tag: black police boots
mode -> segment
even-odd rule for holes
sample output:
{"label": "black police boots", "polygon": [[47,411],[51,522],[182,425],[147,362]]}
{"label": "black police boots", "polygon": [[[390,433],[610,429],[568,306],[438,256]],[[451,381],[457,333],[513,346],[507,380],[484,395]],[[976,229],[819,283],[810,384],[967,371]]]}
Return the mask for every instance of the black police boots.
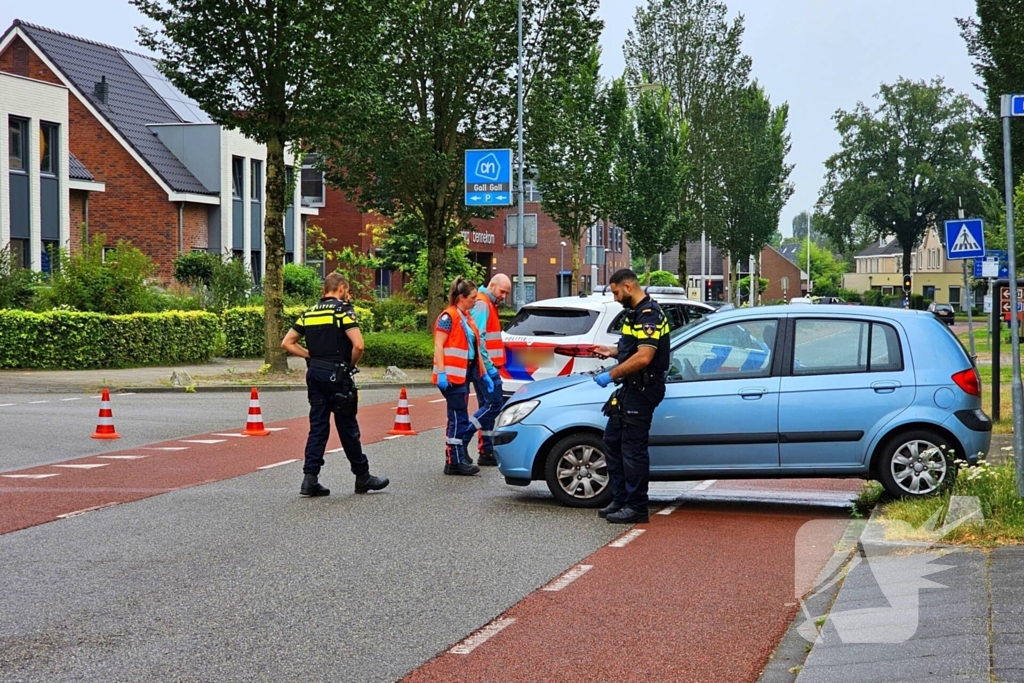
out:
{"label": "black police boots", "polygon": [[622,524],[648,523],[649,519],[648,513],[638,511],[627,506],[616,512],[606,515],[606,519],[609,523]]}
{"label": "black police boots", "polygon": [[330,493],[329,489],[318,483],[318,475],[310,474],[305,474],[300,490],[300,495],[309,497],[326,496]]}
{"label": "black police boots", "polygon": [[599,517],[603,518],[607,518],[611,514],[619,512],[624,506],[614,501],[612,501],[608,506],[602,508],[598,511]]}
{"label": "black police boots", "polygon": [[459,463],[457,464],[446,464],[444,468],[444,474],[449,475],[455,475],[470,476],[478,474],[480,470],[478,466],[465,463]]}
{"label": "black police boots", "polygon": [[480,466],[497,466],[497,462],[495,454],[492,452],[487,452],[479,455],[477,462]]}
{"label": "black police boots", "polygon": [[389,479],[385,477],[379,477],[368,474],[355,477],[355,493],[362,494],[372,491],[380,490],[386,488],[389,484]]}

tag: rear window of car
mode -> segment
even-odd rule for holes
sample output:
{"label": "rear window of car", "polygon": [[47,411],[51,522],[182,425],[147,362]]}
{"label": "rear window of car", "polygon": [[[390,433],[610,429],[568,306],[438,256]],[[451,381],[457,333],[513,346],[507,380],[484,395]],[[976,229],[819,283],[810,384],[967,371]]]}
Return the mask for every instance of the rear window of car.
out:
{"label": "rear window of car", "polygon": [[587,334],[594,325],[598,317],[598,311],[580,309],[567,309],[535,307],[524,307],[506,327],[505,332],[509,334],[524,336],[575,336]]}

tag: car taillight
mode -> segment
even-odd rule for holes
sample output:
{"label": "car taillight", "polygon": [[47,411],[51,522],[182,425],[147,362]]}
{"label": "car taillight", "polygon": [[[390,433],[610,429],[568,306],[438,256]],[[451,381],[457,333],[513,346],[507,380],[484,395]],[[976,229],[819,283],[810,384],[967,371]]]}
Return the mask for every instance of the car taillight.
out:
{"label": "car taillight", "polygon": [[598,356],[594,353],[595,345],[587,344],[568,344],[555,346],[554,353],[560,355],[572,357],[597,358]]}
{"label": "car taillight", "polygon": [[977,397],[981,397],[980,381],[976,369],[971,368],[952,375],[952,379],[963,391],[969,395]]}

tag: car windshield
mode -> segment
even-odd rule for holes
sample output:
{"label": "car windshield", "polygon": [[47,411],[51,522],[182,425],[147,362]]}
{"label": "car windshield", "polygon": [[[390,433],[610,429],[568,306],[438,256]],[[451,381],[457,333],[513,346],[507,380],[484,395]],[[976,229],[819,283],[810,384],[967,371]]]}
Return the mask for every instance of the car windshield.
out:
{"label": "car windshield", "polygon": [[534,307],[524,307],[506,327],[505,332],[509,334],[525,336],[575,336],[587,334],[596,322],[598,315],[597,311],[581,309],[569,309]]}

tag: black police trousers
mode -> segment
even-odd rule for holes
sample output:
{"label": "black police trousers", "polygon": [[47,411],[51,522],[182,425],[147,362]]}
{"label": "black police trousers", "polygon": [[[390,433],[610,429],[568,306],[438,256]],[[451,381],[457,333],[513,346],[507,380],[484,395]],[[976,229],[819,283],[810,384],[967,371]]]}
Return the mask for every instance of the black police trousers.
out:
{"label": "black police trousers", "polygon": [[310,404],[310,427],[305,450],[304,474],[318,475],[324,463],[324,455],[330,432],[330,419],[332,414],[345,453],[351,465],[351,472],[357,476],[369,474],[368,460],[361,447],[359,426],[357,421],[355,404],[351,410],[339,409],[335,396],[343,392],[352,380],[338,372],[335,381],[331,382],[332,370],[311,367],[307,369],[306,378],[308,400]]}
{"label": "black police trousers", "polygon": [[666,386],[662,383],[655,383],[641,389],[628,387],[619,392],[619,410],[610,416],[603,436],[610,487],[615,502],[643,513],[648,511],[648,493],[650,473],[649,436],[654,410],[664,397]]}

